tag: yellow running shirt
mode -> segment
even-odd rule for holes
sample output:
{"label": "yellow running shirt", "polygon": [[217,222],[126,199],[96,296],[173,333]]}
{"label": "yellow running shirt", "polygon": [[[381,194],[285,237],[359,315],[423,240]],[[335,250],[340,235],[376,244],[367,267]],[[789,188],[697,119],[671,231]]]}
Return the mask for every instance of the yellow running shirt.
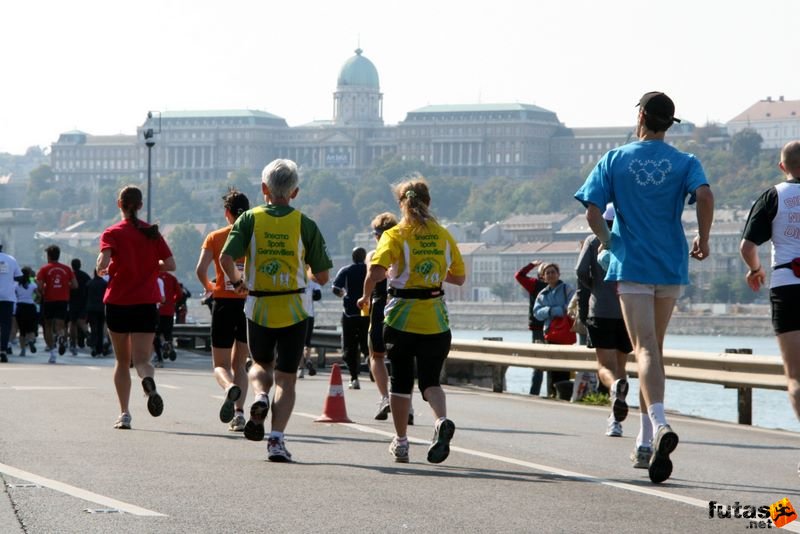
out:
{"label": "yellow running shirt", "polygon": [[[429,222],[427,226],[412,228],[402,222],[398,225],[384,232],[372,257],[371,264],[386,267],[390,288],[418,289],[437,288],[441,286],[449,272],[456,276],[465,275],[465,267],[456,242],[447,230],[435,222]],[[435,334],[450,330],[446,305],[441,297],[428,299],[407,299],[390,296],[386,306],[384,323],[398,330],[414,333],[427,334]]]}

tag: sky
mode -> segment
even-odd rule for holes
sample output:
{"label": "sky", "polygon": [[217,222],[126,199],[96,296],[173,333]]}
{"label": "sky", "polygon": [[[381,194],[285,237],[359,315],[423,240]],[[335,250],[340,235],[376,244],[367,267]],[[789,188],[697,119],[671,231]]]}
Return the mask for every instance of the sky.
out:
{"label": "sky", "polygon": [[726,122],[766,96],[800,101],[800,79],[794,71],[800,3],[795,0],[762,0],[758,2],[599,0],[460,0],[324,0],[318,1],[220,0],[27,0],[0,4],[0,56],[4,74],[0,83],[0,151],[21,154],[30,146],[49,147],[62,132],[77,129],[94,135],[133,134],[150,110],[259,109],[283,117],[291,127],[332,117],[332,98],[340,68],[359,45],[378,70],[386,124],[397,124],[409,111],[431,104],[532,103],[551,111],[568,127],[633,125],[636,104],[643,93],[656,89],[668,93],[676,103],[676,116],[695,123]]}

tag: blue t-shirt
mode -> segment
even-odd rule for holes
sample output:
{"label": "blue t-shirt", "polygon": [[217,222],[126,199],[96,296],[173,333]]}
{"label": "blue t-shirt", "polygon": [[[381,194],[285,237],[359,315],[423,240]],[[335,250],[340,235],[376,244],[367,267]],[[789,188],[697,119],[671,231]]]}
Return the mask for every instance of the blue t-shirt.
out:
{"label": "blue t-shirt", "polygon": [[603,210],[609,202],[613,203],[616,212],[610,245],[611,259],[605,281],[624,281],[648,284],[688,284],[688,246],[681,220],[687,196],[690,204],[695,202],[694,194],[697,188],[708,183],[700,162],[692,155],[680,151],[660,140],[649,140],[630,143],[608,152],[599,161],[574,197],[585,205],[592,204]]}

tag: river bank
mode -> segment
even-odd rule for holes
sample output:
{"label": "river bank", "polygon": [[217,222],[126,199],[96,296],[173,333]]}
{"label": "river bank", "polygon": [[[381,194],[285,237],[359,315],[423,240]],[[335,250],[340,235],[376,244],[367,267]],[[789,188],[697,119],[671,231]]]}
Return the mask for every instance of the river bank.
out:
{"label": "river bank", "polygon": [[[674,314],[669,326],[669,333],[683,335],[727,335],[750,336],[773,336],[769,312],[766,308],[755,313],[750,309],[745,313],[712,314],[708,311],[692,313],[678,312]],[[527,330],[528,307],[526,303],[493,303],[449,302],[448,307],[452,329],[464,330]],[[341,301],[326,299],[315,304],[316,314],[316,324],[327,325],[339,325],[342,310]]]}

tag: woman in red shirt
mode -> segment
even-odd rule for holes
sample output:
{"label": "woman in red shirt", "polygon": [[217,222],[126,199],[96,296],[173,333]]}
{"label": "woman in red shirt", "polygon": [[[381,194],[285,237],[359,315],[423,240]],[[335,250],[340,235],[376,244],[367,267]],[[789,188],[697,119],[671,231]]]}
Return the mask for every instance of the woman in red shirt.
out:
{"label": "woman in red shirt", "polygon": [[176,265],[171,252],[156,226],[138,220],[137,213],[142,206],[142,191],[132,185],[121,189],[117,202],[122,218],[121,222],[109,227],[102,233],[96,268],[100,275],[109,274],[109,280],[103,300],[106,306],[106,319],[116,358],[114,381],[122,413],[114,424],[115,428],[130,429],[131,418],[128,406],[131,386],[130,368],[132,363],[142,381],[142,386],[148,398],[147,407],[152,416],[157,417],[163,412],[163,401],[157,392],[154,380],[154,369],[150,361],[151,348],[158,321],[157,303],[162,301],[157,283],[158,273],[162,271],[175,271]]}

